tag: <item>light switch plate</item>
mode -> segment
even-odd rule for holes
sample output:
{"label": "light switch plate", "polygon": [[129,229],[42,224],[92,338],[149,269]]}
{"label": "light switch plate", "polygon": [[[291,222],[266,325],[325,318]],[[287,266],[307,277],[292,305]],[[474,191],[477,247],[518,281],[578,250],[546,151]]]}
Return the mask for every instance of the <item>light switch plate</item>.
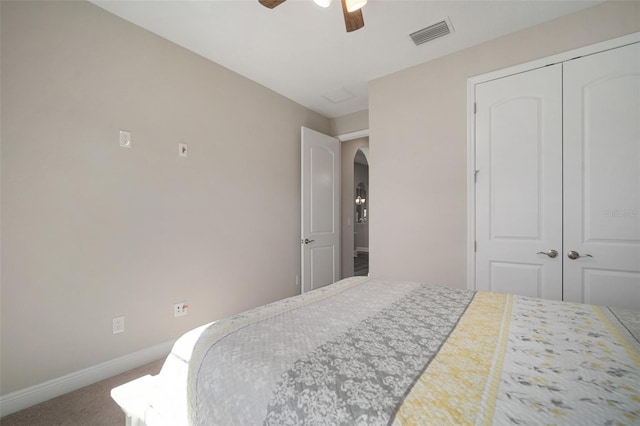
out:
{"label": "light switch plate", "polygon": [[183,143],[179,143],[179,156],[185,158],[187,157],[188,153],[188,148],[187,144]]}

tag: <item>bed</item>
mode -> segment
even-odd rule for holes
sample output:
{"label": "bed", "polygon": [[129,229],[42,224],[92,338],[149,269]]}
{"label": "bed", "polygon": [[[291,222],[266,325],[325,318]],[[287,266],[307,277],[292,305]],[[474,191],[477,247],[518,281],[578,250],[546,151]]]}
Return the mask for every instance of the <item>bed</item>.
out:
{"label": "bed", "polygon": [[112,396],[125,412],[128,425],[319,425],[564,424],[640,424],[640,312],[452,288],[426,284],[353,277],[305,294],[274,303],[191,330],[176,342],[159,375],[144,377],[112,390]]}

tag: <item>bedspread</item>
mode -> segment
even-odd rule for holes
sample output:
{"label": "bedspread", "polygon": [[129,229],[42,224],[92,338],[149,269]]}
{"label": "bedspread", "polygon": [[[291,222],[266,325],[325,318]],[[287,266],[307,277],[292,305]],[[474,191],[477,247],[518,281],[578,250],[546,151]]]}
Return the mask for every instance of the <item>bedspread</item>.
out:
{"label": "bedspread", "polygon": [[[407,282],[386,281],[354,277],[306,294],[267,305],[204,327],[190,338],[189,350],[174,349],[156,383],[158,389],[151,404],[158,424],[229,425],[304,425],[515,424],[626,424],[640,422],[640,374],[639,313],[606,308]],[[186,382],[183,387],[169,385],[176,380]],[[162,411],[166,406],[179,407],[174,412]]]}

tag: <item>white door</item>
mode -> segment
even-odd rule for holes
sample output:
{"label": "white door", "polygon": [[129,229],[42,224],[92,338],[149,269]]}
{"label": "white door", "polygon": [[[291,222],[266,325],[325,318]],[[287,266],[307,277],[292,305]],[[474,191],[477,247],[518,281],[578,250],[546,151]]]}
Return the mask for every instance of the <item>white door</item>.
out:
{"label": "white door", "polygon": [[561,300],[562,293],[562,73],[560,64],[476,85],[476,104],[476,290],[504,292],[527,296]]}
{"label": "white door", "polygon": [[[565,121],[564,140],[564,248],[564,300],[602,305],[626,307],[640,309],[640,43],[566,62],[564,66],[564,117]],[[569,258],[566,254],[571,251],[576,252]]]}
{"label": "white door", "polygon": [[333,283],[339,279],[340,251],[340,211],[339,207],[340,191],[340,146],[338,140],[302,126],[302,180],[301,184],[302,192],[302,228],[301,232],[302,262],[302,293]]}

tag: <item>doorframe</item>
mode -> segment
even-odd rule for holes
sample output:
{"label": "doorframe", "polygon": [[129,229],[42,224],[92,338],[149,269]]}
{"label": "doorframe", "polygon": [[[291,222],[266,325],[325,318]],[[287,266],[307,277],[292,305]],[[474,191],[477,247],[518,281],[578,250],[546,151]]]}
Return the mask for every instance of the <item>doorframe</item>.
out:
{"label": "doorframe", "polygon": [[[343,231],[343,240],[350,229],[352,234],[355,229],[355,222],[354,218],[355,214],[355,207],[353,203],[353,198],[350,198],[352,203],[349,203],[349,212],[346,216],[341,214],[341,224]],[[363,129],[335,136],[341,143],[364,138],[369,138],[369,128],[365,128]],[[354,247],[350,243],[341,248],[349,250],[351,265],[353,267],[353,261]],[[369,149],[369,145],[366,147],[362,146],[359,149],[364,151],[366,149],[365,155],[370,166],[371,162]],[[341,269],[341,277],[345,279],[345,269]],[[351,225],[346,226],[345,221],[350,221]],[[351,194],[354,198],[353,188],[351,188]],[[353,166],[353,158],[350,159]],[[345,177],[342,175],[341,179]],[[343,252],[343,257],[345,256]]]}
{"label": "doorframe", "polygon": [[[369,128],[367,128],[347,133],[345,133],[330,137],[337,139],[339,144],[343,142],[365,137],[369,137]],[[297,279],[299,286],[300,292],[304,294],[304,281],[303,272],[304,254],[300,249],[299,267]],[[340,255],[339,276],[342,277],[342,260]],[[343,219],[341,208],[339,208],[340,214],[339,220],[341,227]],[[301,217],[301,238],[303,238],[302,224],[305,218]],[[340,237],[340,250],[342,247],[342,237]],[[301,191],[304,189],[301,181]],[[302,169],[301,171],[300,177],[302,181]],[[342,173],[340,173],[340,178],[342,181]],[[340,234],[342,234],[342,229],[340,229]],[[301,204],[302,202],[302,194],[301,196]],[[301,148],[302,150],[302,143]]]}
{"label": "doorframe", "polygon": [[[368,199],[368,203],[370,203],[370,185],[369,174],[370,161],[369,146],[360,146],[356,151],[356,156],[359,151],[364,155],[367,162],[367,180],[369,183],[366,189],[366,198]],[[359,251],[365,252],[369,253],[369,247],[361,247],[362,250],[358,250],[358,246],[355,246],[355,250],[354,255]],[[350,212],[350,216],[352,220],[355,216],[355,209],[352,202],[351,204]],[[354,164],[354,176],[355,174],[355,156],[353,160]],[[356,222],[353,220],[354,231]],[[358,187],[357,186],[355,179],[354,180],[354,186]],[[352,199],[356,197],[352,192]],[[355,236],[354,238],[354,246],[355,244]],[[368,225],[366,229],[369,229]]]}
{"label": "doorframe", "polygon": [[640,42],[640,31],[631,34],[579,48],[532,61],[468,78],[467,83],[467,288],[475,291],[475,230],[476,204],[475,193],[475,85],[500,78],[575,59],[579,57],[586,56]]}
{"label": "doorframe", "polygon": [[369,129],[367,128],[368,129],[363,129],[361,130],[335,136],[340,142],[343,142],[352,140],[365,137],[369,137]]}

